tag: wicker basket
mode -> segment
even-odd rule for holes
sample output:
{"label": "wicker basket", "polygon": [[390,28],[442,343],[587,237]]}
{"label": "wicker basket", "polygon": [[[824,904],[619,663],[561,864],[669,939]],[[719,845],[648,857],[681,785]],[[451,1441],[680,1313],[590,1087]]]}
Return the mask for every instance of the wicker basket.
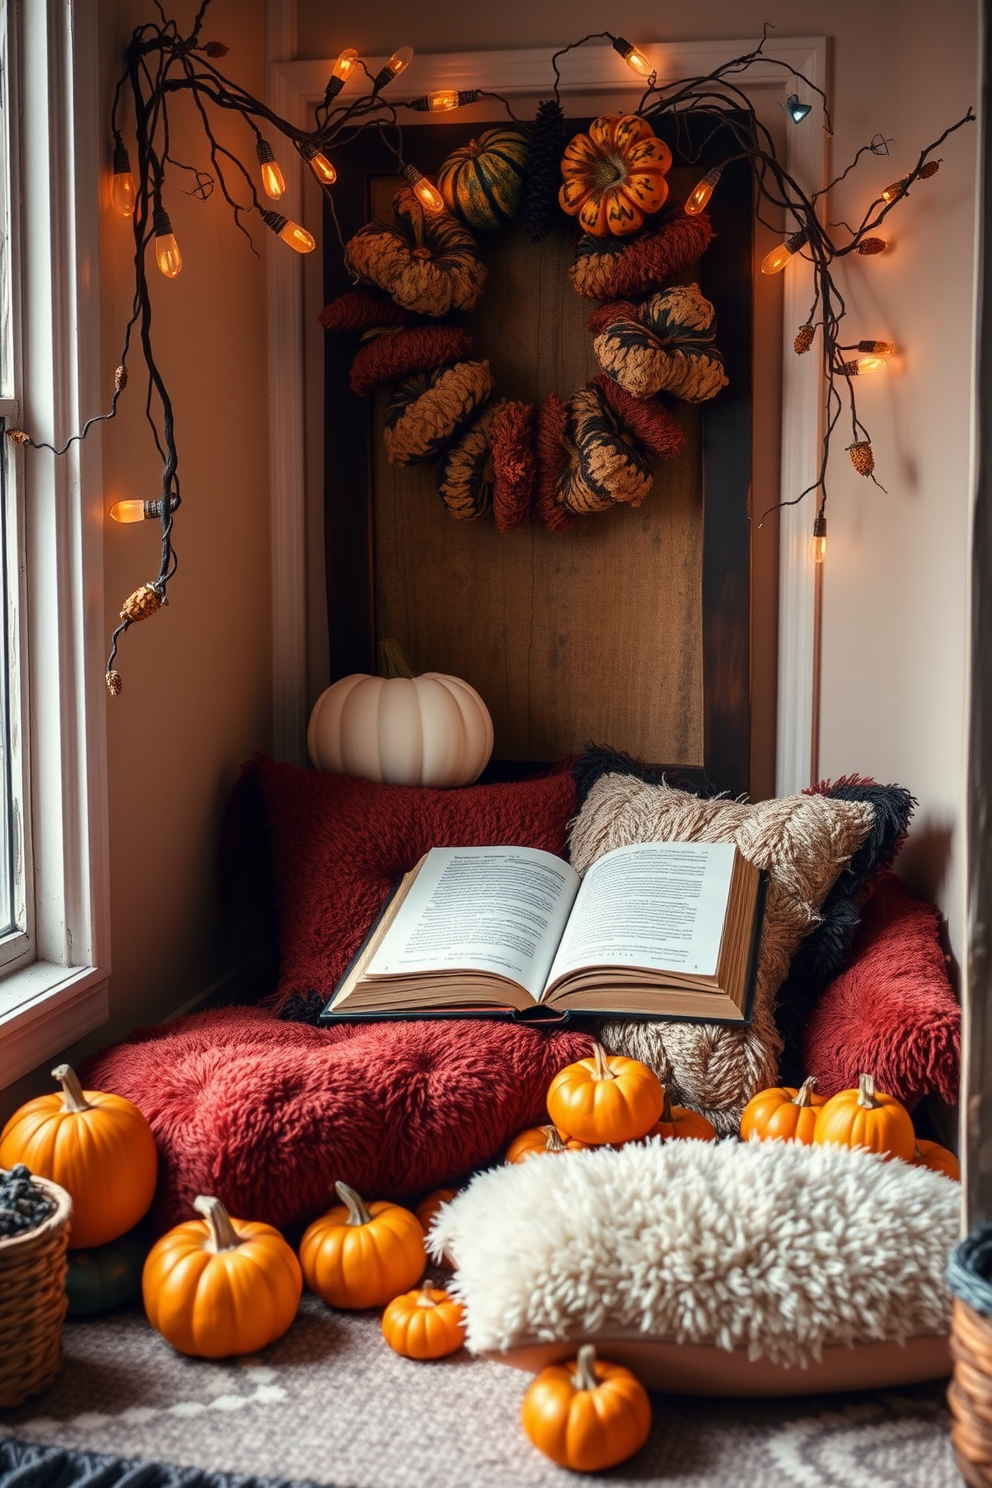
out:
{"label": "wicker basket", "polygon": [[50,1181],[35,1176],[32,1181],[47,1191],[56,1201],[56,1209],[38,1228],[17,1237],[0,1239],[0,1407],[14,1407],[52,1383],[59,1370],[62,1326],[67,1306],[66,1290],[67,1250],[72,1203],[69,1193]]}
{"label": "wicker basket", "polygon": [[953,1416],[952,1436],[959,1469],[970,1488],[992,1488],[992,1282],[992,1225],[985,1225],[972,1232],[955,1250],[948,1265],[947,1278],[950,1289],[955,1295],[950,1346],[955,1368],[947,1396]]}

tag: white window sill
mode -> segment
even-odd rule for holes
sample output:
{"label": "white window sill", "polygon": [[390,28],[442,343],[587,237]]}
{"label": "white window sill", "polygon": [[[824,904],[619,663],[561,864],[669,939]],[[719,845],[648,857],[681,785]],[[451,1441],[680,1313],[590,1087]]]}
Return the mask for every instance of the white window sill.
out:
{"label": "white window sill", "polygon": [[0,1090],[109,1020],[108,975],[97,967],[68,968],[46,962],[37,962],[13,973],[0,984]]}

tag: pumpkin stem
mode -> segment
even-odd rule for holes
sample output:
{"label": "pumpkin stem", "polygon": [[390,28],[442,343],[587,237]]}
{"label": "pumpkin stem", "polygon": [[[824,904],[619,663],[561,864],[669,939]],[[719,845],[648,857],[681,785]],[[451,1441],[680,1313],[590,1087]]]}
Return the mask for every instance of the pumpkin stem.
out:
{"label": "pumpkin stem", "polygon": [[217,1198],[209,1196],[197,1196],[192,1205],[206,1220],[209,1228],[211,1240],[211,1251],[218,1253],[234,1250],[242,1243],[223,1204]]}
{"label": "pumpkin stem", "polygon": [[572,1378],[572,1383],[576,1390],[595,1390],[599,1383],[595,1371],[596,1352],[593,1344],[585,1344],[578,1351],[576,1372]]}
{"label": "pumpkin stem", "polygon": [[557,1129],[554,1125],[549,1125],[542,1128],[545,1134],[545,1151],[553,1153],[561,1153],[566,1151],[566,1145]]}
{"label": "pumpkin stem", "polygon": [[594,1051],[595,1067],[593,1077],[596,1081],[605,1080],[611,1080],[616,1078],[608,1064],[605,1050],[598,1042],[594,1042]]}
{"label": "pumpkin stem", "polygon": [[915,1163],[924,1160],[924,1154],[918,1143],[914,1143],[914,1152],[912,1162]]}
{"label": "pumpkin stem", "polygon": [[61,1064],[51,1071],[52,1077],[61,1082],[64,1098],[64,1109],[69,1112],[78,1113],[86,1111],[92,1108],[86,1100],[78,1077],[72,1068],[66,1064]]}
{"label": "pumpkin stem", "polygon": [[879,1109],[880,1103],[876,1098],[874,1079],[870,1074],[862,1073],[859,1077],[859,1092],[857,1104],[861,1107],[867,1109]]}
{"label": "pumpkin stem", "polygon": [[431,1282],[425,1281],[422,1286],[417,1301],[417,1306],[425,1308],[434,1308],[438,1305],[432,1294],[433,1288]]}
{"label": "pumpkin stem", "polygon": [[366,1225],[371,1222],[372,1217],[361,1197],[356,1191],[340,1181],[336,1181],[334,1186],[337,1194],[343,1204],[347,1207],[349,1216],[348,1222],[349,1226],[357,1226]]}
{"label": "pumpkin stem", "polygon": [[811,1098],[816,1082],[816,1076],[810,1076],[805,1079],[793,1100],[792,1103],[800,1107],[808,1108],[811,1104]]}
{"label": "pumpkin stem", "polygon": [[394,638],[386,638],[379,642],[380,663],[385,679],[400,678],[412,679],[414,674],[406,660],[398,641]]}
{"label": "pumpkin stem", "polygon": [[663,1095],[663,1108],[658,1121],[671,1124],[674,1120],[672,1107],[668,1090],[664,1088]]}

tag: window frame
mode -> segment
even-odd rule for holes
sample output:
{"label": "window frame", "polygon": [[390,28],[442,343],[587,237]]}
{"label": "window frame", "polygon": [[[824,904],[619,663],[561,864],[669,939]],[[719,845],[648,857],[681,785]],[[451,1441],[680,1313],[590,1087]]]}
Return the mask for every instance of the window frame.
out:
{"label": "window frame", "polygon": [[[11,730],[23,742],[18,779],[22,793],[19,874],[28,940],[15,963],[0,970],[0,1089],[109,1018],[109,880],[104,662],[103,533],[100,426],[60,458],[39,450],[6,449],[6,471],[15,527],[19,611],[13,679],[20,689]],[[11,295],[13,307],[13,398],[0,398],[0,416],[41,440],[61,442],[106,401],[100,378],[99,202],[101,182],[97,8],[70,0],[6,0],[8,117],[11,122]]]}

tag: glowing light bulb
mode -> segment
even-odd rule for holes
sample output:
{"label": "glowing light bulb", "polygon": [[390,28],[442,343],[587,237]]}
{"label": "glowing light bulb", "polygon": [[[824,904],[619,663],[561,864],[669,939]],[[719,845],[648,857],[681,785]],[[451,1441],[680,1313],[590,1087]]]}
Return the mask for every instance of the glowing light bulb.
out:
{"label": "glowing light bulb", "polygon": [[647,78],[655,71],[646,55],[622,37],[615,37],[612,43],[613,47],[633,71],[641,77]]}
{"label": "glowing light bulb", "polygon": [[887,364],[885,356],[872,355],[862,357],[843,363],[843,372],[850,376],[868,375],[883,370]]}
{"label": "glowing light bulb", "polygon": [[895,354],[897,349],[894,343],[882,340],[862,340],[857,343],[857,348],[859,352],[887,358]]}
{"label": "glowing light bulb", "polygon": [[723,166],[718,166],[710,169],[697,184],[686,200],[684,211],[690,215],[695,215],[703,211],[709,201],[722,173]]}
{"label": "glowing light bulb", "polygon": [[781,244],[766,255],[761,264],[761,272],[769,275],[777,273],[784,269],[798,250],[804,245],[807,236],[805,230],[800,230],[789,237]]}
{"label": "glowing light bulb", "polygon": [[815,564],[822,564],[826,556],[827,542],[827,526],[825,516],[821,514],[815,518],[810,548],[810,557]]}
{"label": "glowing light bulb", "polygon": [[[161,500],[143,501],[139,499],[128,499],[116,503],[109,509],[109,516],[118,523],[127,524],[161,517],[163,504]],[[179,505],[179,498],[174,494],[170,499],[170,510],[175,511]]]}
{"label": "glowing light bulb", "polygon": [[407,46],[397,49],[373,80],[373,94],[377,92],[401,73],[406,70],[413,58],[414,53],[412,48]]}
{"label": "glowing light bulb", "polygon": [[454,110],[459,106],[460,100],[458,91],[452,90],[440,90],[427,94],[427,100],[428,110],[432,112],[440,112]]}
{"label": "glowing light bulb", "polygon": [[436,214],[445,210],[444,198],[416,166],[410,165],[404,165],[400,172],[401,178],[410,185],[418,199],[427,211]]}
{"label": "glowing light bulb", "polygon": [[882,199],[887,203],[891,203],[904,195],[907,189],[908,177],[904,177],[886,187],[881,194]]}
{"label": "glowing light bulb", "polygon": [[270,145],[260,134],[256,141],[256,151],[264,190],[271,200],[279,200],[285,192],[286,186],[283,174]]}
{"label": "glowing light bulb", "polygon": [[316,179],[323,185],[332,185],[337,179],[337,172],[335,167],[329,159],[313,144],[305,144],[300,146],[301,153],[309,165]]}
{"label": "glowing light bulb", "polygon": [[282,214],[260,208],[260,213],[267,226],[290,247],[300,254],[312,252],[316,246],[316,241],[310,232],[303,227],[291,221]]}
{"label": "glowing light bulb", "polygon": [[113,157],[113,175],[111,187],[111,198],[113,206],[123,216],[127,217],[133,214],[135,206],[135,184],[131,172],[128,152],[119,137],[115,142]]}
{"label": "glowing light bulb", "polygon": [[339,55],[333,69],[325,90],[324,103],[328,106],[341,90],[358,63],[358,52],[353,48],[346,48]]}
{"label": "glowing light bulb", "polygon": [[171,221],[168,213],[160,207],[156,207],[153,213],[153,229],[157,266],[164,276],[174,279],[182,270],[182,260],[178,245],[172,231]]}

